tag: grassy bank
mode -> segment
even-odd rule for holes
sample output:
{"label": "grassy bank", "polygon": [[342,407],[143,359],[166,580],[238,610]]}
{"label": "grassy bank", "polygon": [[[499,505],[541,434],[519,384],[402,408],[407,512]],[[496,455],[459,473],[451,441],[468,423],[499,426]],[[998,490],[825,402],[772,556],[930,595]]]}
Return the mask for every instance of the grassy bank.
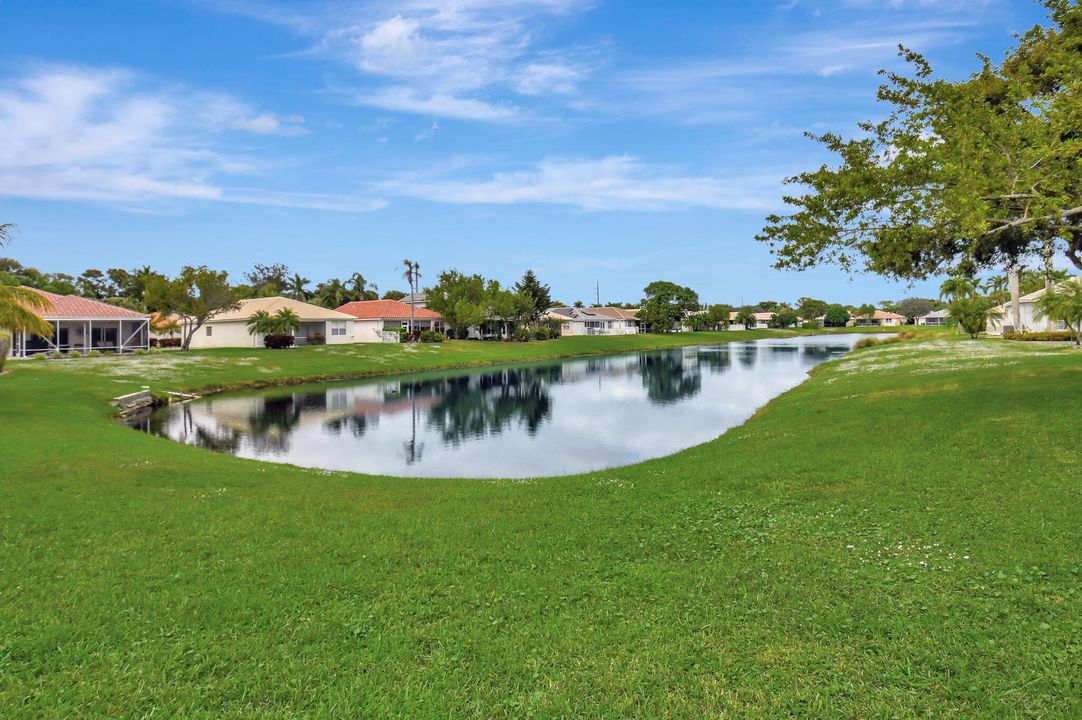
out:
{"label": "grassy bank", "polygon": [[[0,715],[35,716],[703,717],[1067,717],[1078,711],[1082,626],[1082,461],[1077,410],[1082,391],[1082,354],[1066,349],[936,339],[868,349],[821,368],[812,379],[713,443],[640,465],[581,476],[527,481],[409,480],[311,471],[226,457],[130,431],[110,421],[107,399],[145,384],[160,390],[228,387],[297,377],[331,377],[636,349],[688,342],[681,337],[571,338],[549,343],[298,349],[279,353],[249,350],[10,364],[0,383]],[[717,339],[762,336],[722,332]]]}

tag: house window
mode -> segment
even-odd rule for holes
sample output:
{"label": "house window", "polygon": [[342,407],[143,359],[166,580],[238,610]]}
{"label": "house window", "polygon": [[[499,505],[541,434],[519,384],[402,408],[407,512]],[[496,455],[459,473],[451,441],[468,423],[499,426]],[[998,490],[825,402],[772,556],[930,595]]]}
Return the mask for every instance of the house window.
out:
{"label": "house window", "polygon": [[206,336],[212,336],[213,327],[211,326],[206,326]]}
{"label": "house window", "polygon": [[346,321],[331,321],[331,336],[346,336]]}

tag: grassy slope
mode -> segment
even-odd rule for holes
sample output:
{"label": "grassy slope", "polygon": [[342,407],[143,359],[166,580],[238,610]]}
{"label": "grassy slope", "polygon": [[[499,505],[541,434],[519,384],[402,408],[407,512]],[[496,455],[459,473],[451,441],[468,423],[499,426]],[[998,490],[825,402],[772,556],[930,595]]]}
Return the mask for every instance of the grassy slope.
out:
{"label": "grassy slope", "polygon": [[641,465],[582,476],[525,482],[412,480],[323,473],[235,459],[145,436],[109,422],[105,399],[149,381],[156,389],[222,386],[300,373],[333,375],[627,348],[656,338],[580,339],[531,346],[458,344],[416,349],[377,347],[268,354],[257,350],[13,365],[0,386],[0,715],[276,716],[305,714],[422,717],[626,716],[1067,717],[1078,710],[1082,623],[1080,398],[1082,354],[1002,343],[910,343],[862,351],[820,373],[717,441]]}

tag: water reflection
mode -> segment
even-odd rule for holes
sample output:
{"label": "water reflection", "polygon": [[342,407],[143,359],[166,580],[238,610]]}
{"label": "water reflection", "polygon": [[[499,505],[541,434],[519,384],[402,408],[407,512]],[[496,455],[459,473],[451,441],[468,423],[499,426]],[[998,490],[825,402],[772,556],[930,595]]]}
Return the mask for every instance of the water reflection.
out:
{"label": "water reflection", "polygon": [[855,336],[775,339],[535,364],[452,374],[428,375],[217,396],[163,409],[131,421],[135,428],[215,451],[306,466],[414,476],[518,477],[569,473],[625,464],[665,454],[708,440],[747,418],[769,399],[800,382],[812,366],[849,350]]}

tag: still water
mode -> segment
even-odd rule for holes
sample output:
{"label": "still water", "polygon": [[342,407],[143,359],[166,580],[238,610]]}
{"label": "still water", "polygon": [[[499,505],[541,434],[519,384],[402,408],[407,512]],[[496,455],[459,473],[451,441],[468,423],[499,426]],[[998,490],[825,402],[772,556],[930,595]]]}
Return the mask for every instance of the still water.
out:
{"label": "still water", "polygon": [[225,394],[163,408],[129,422],[133,427],[188,444],[243,457],[308,467],[412,477],[523,477],[569,474],[624,465],[669,454],[709,440],[747,419],[769,400],[800,383],[813,366],[849,351],[859,335],[837,335],[761,340],[509,366]]}

